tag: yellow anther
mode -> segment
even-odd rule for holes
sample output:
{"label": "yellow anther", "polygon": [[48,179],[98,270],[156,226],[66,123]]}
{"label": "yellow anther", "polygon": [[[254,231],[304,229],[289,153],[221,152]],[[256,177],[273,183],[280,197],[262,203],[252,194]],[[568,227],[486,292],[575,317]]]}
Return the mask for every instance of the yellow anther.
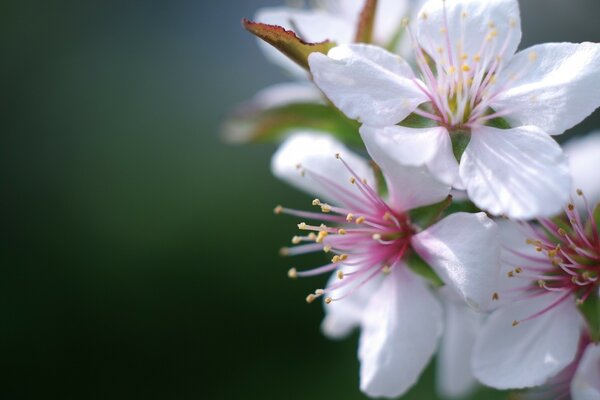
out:
{"label": "yellow anther", "polygon": [[366,185],[367,184],[368,184],[367,180],[368,179],[365,178],[361,179],[362,183]]}
{"label": "yellow anther", "polygon": [[463,70],[461,71],[468,72],[472,69],[466,64],[463,64],[461,68]]}
{"label": "yellow anther", "polygon": [[285,247],[281,247],[283,248],[280,248],[279,253],[280,256],[288,256],[289,254],[289,249]]}
{"label": "yellow anther", "polygon": [[337,278],[341,280],[344,278],[344,274],[342,270],[338,270],[337,273]]}
{"label": "yellow anther", "polygon": [[530,53],[529,51],[528,57],[529,61],[533,62],[537,60],[538,56],[538,55],[535,51],[531,51]]}
{"label": "yellow anther", "polygon": [[538,280],[537,283],[540,288],[543,288],[546,284],[547,283],[543,280]]}
{"label": "yellow anther", "polygon": [[323,251],[326,253],[329,253],[327,252],[331,251],[331,246],[327,245],[323,247]]}
{"label": "yellow anther", "polygon": [[382,268],[382,272],[386,275],[390,274],[391,270],[391,267],[387,265],[384,265]]}
{"label": "yellow anther", "polygon": [[306,302],[310,304],[311,303],[316,299],[316,296],[313,294],[309,294],[306,298]]}
{"label": "yellow anther", "polygon": [[576,302],[576,306],[582,306],[584,303],[583,299],[578,298],[577,300],[576,298],[575,304]]}
{"label": "yellow anther", "polygon": [[517,267],[515,270],[516,273],[519,274],[522,272],[522,268],[521,267]]}
{"label": "yellow anther", "polygon": [[492,296],[492,300],[499,300],[499,294],[496,292],[494,292]]}
{"label": "yellow anther", "polygon": [[572,203],[569,203],[568,206],[567,206],[570,211],[573,211],[575,207]]}
{"label": "yellow anther", "polygon": [[302,230],[306,230],[307,228],[307,224],[304,222],[302,222],[297,225],[298,229]]}
{"label": "yellow anther", "polygon": [[519,324],[519,321],[515,320],[512,322],[512,326],[515,327]]}
{"label": "yellow anther", "polygon": [[453,66],[449,66],[448,69],[448,74],[454,74],[456,71],[455,67]]}
{"label": "yellow anther", "polygon": [[328,232],[326,231],[320,231],[317,236],[315,241],[317,242],[315,243],[322,243],[325,237],[328,236]]}
{"label": "yellow anther", "polygon": [[323,213],[327,213],[331,212],[331,206],[328,204],[325,204],[321,205],[321,210]]}
{"label": "yellow anther", "polygon": [[507,275],[509,278],[515,277],[514,276],[514,270],[513,272],[512,270],[508,272]]}
{"label": "yellow anther", "polygon": [[341,254],[340,256],[340,260],[343,261],[347,260],[348,259],[348,255],[346,254]]}
{"label": "yellow anther", "polygon": [[583,196],[583,191],[580,189],[576,189],[576,191],[577,195],[582,196]]}
{"label": "yellow anther", "polygon": [[387,221],[391,220],[392,218],[392,216],[390,212],[388,211],[386,211],[383,217],[384,220]]}
{"label": "yellow anther", "polygon": [[357,223],[355,224],[361,224],[367,219],[363,216],[359,217],[358,217],[355,222]]}
{"label": "yellow anther", "polygon": [[460,57],[461,61],[462,59],[463,61],[468,59],[469,57],[467,53],[462,53]]}
{"label": "yellow anther", "polygon": [[377,234],[373,234],[372,237],[373,240],[377,240],[377,241],[381,240],[382,237],[381,234],[375,233]]}
{"label": "yellow anther", "polygon": [[302,239],[300,236],[294,236],[291,241],[293,244],[297,244],[301,243]]}
{"label": "yellow anther", "polygon": [[355,184],[356,183],[356,179],[353,177],[350,178],[350,183],[353,184]]}
{"label": "yellow anther", "polygon": [[320,200],[317,198],[318,199],[314,199],[312,202],[312,205],[315,206],[317,206],[321,204]]}
{"label": "yellow anther", "polygon": [[401,23],[401,27],[406,28],[409,24],[410,21],[408,17],[404,17],[403,19],[402,17]]}
{"label": "yellow anther", "polygon": [[319,227],[320,230],[322,231],[326,231],[328,228],[325,224],[321,224]]}
{"label": "yellow anther", "polygon": [[338,263],[340,261],[340,257],[339,255],[335,255],[331,260],[332,263]]}
{"label": "yellow anther", "polygon": [[440,54],[442,54],[444,52],[444,48],[443,47],[439,47],[435,50]]}
{"label": "yellow anther", "polygon": [[541,247],[537,247],[534,249],[538,252],[542,252],[542,248]]}
{"label": "yellow anther", "polygon": [[346,219],[347,222],[352,222],[354,218],[354,215],[352,213],[348,213],[350,214],[347,214]]}
{"label": "yellow anther", "polygon": [[315,291],[315,295],[317,296],[321,296],[326,292],[322,289],[316,289]]}
{"label": "yellow anther", "polygon": [[331,297],[326,297],[325,299],[325,303],[328,304],[329,304],[333,301]]}
{"label": "yellow anther", "polygon": [[348,232],[344,229],[342,228],[338,230],[338,234],[340,235],[344,235]]}
{"label": "yellow anther", "polygon": [[479,62],[481,60],[481,56],[478,54],[474,56],[473,59],[475,62]]}
{"label": "yellow anther", "polygon": [[280,205],[279,205],[274,208],[274,213],[277,214],[281,214],[283,211],[283,207]]}
{"label": "yellow anther", "polygon": [[494,22],[493,21],[489,21],[488,23],[488,27],[491,29],[497,28],[496,27],[496,26]]}
{"label": "yellow anther", "polygon": [[290,268],[288,271],[288,277],[292,279],[296,279],[298,277],[296,268]]}
{"label": "yellow anther", "polygon": [[316,240],[316,236],[317,237],[315,233],[312,232],[307,235],[307,238],[312,241]]}

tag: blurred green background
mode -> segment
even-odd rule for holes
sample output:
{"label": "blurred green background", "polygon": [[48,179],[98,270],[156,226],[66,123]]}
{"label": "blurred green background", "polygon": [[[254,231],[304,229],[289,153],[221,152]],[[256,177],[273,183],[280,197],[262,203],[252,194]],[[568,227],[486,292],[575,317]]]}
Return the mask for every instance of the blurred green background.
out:
{"label": "blurred green background", "polygon": [[[1,399],[245,399],[363,399],[357,388],[356,336],[342,342],[330,342],[319,333],[322,307],[304,304],[305,294],[324,283],[322,278],[293,281],[287,279],[288,260],[278,258],[277,251],[295,233],[295,219],[274,217],[272,207],[279,203],[303,208],[309,199],[270,177],[268,166],[274,146],[230,147],[219,140],[219,126],[229,109],[268,84],[286,80],[285,75],[262,58],[252,37],[240,28],[240,18],[253,15],[257,7],[281,4],[277,0],[181,1],[3,1],[0,6],[2,99],[0,175],[2,184],[2,223],[0,297]],[[522,0],[525,45],[547,41],[600,41],[600,3],[596,0]],[[432,370],[406,399],[435,399]],[[600,127],[598,112],[570,134]],[[494,398],[485,391],[479,398]]]}

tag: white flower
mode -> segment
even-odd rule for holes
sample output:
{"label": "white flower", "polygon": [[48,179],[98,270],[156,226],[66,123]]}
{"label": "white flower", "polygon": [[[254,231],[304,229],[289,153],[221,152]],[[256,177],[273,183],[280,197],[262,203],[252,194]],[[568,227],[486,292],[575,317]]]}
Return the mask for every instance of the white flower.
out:
{"label": "white flower", "polygon": [[596,344],[589,344],[586,349],[578,365],[570,386],[571,396],[573,400],[600,400],[600,345]]}
{"label": "white flower", "polygon": [[317,290],[306,298],[310,302],[323,295],[327,306],[323,329],[331,337],[342,337],[359,325],[361,329],[359,350],[361,389],[370,396],[396,397],[407,391],[417,380],[433,354],[442,331],[442,308],[424,280],[408,267],[405,260],[414,252],[427,261],[445,283],[474,308],[486,308],[492,299],[499,252],[496,235],[496,225],[483,213],[474,214],[460,213],[453,214],[422,231],[410,219],[409,210],[442,201],[447,197],[450,188],[431,177],[423,167],[407,167],[397,164],[378,143],[366,140],[367,149],[382,171],[389,193],[388,200],[382,199],[372,185],[377,180],[366,161],[324,133],[297,133],[285,141],[273,157],[272,168],[275,175],[304,190],[321,196],[312,202],[321,212],[307,212],[278,207],[275,211],[327,223],[311,225],[301,221],[298,227],[309,234],[305,236],[296,236],[291,241],[299,246],[282,249],[285,256],[324,251],[332,256],[331,262],[308,271],[290,270],[288,275],[293,278],[335,272],[326,288]]}
{"label": "white flower", "polygon": [[[560,148],[550,135],[558,135],[581,121],[600,105],[600,44],[549,43],[534,46],[514,54],[521,39],[519,8],[516,0],[429,0],[422,9],[414,27],[407,27],[413,38],[418,69],[415,73],[405,61],[381,48],[367,45],[345,45],[334,48],[327,55],[312,53],[309,62],[315,82],[338,108],[348,116],[363,122],[361,133],[386,146],[385,151],[401,163],[411,166],[427,165],[440,179],[458,188],[464,188],[476,205],[495,214],[505,214],[513,218],[526,219],[541,215],[547,216],[557,213],[568,201],[570,184],[567,164]],[[434,150],[445,143],[442,137],[449,135],[456,144],[471,137],[458,164],[451,152]],[[435,127],[418,130],[397,125],[414,113],[428,120]],[[512,128],[499,129],[507,121]]]}
{"label": "white flower", "polygon": [[[477,379],[486,385],[501,389],[531,387],[543,384],[556,375],[574,360],[585,325],[577,306],[597,296],[600,285],[600,237],[595,227],[596,221],[588,206],[581,216],[572,203],[568,205],[565,216],[560,223],[547,219],[539,219],[540,226],[521,224],[505,221],[499,223],[502,246],[501,260],[502,268],[499,295],[502,306],[491,315],[484,325],[475,345],[473,360],[473,370]],[[585,198],[579,193],[586,205]]]}
{"label": "white flower", "polygon": [[[272,25],[280,26],[293,31],[302,39],[307,42],[314,43],[329,40],[339,44],[348,44],[353,42],[358,27],[360,14],[365,4],[365,0],[319,0],[312,8],[270,7],[260,9],[254,17],[255,21]],[[418,10],[423,0],[379,0],[377,6],[374,27],[374,42],[383,46],[389,46],[394,40],[395,36],[402,33],[401,22],[403,18]],[[308,75],[304,70],[269,44],[259,40],[259,45],[267,58],[296,77],[305,79]],[[406,46],[402,47],[396,46],[396,48],[405,50]]]}
{"label": "white flower", "polygon": [[[600,180],[598,176],[600,169],[600,131],[596,131],[585,136],[571,139],[564,144],[563,148],[568,158],[570,170],[573,180],[573,189],[580,189],[585,193],[586,197],[593,207],[600,202]],[[576,205],[581,206],[580,201]]]}

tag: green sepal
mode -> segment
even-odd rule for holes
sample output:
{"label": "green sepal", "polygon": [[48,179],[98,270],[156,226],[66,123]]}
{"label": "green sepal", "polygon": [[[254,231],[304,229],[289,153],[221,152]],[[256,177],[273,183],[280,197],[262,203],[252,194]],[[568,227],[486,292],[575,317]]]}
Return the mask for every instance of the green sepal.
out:
{"label": "green sepal", "polygon": [[251,33],[273,46],[293,61],[305,69],[309,70],[308,58],[311,53],[316,52],[326,54],[332,48],[336,46],[336,43],[327,40],[322,42],[314,43],[309,43],[302,40],[292,30],[287,30],[280,26],[254,22],[244,18],[242,22],[243,27]]}
{"label": "green sepal", "polygon": [[360,14],[357,28],[355,38],[355,42],[360,43],[372,43],[373,38],[374,24],[377,6],[377,0],[366,0],[365,4]]}
{"label": "green sepal", "polygon": [[243,107],[227,119],[223,127],[223,135],[226,140],[237,143],[266,142],[275,142],[280,140],[291,131],[299,129],[308,129],[326,132],[336,137],[347,144],[362,146],[362,142],[358,131],[359,123],[346,117],[338,110],[329,105],[314,103],[295,103],[264,110],[248,109]]}
{"label": "green sepal", "polygon": [[599,234],[600,234],[600,203],[598,203],[595,207],[593,211],[593,215],[596,226],[596,228]]}
{"label": "green sepal", "polygon": [[412,113],[402,121],[399,125],[404,127],[413,128],[424,128],[435,127],[436,123],[430,119],[424,117],[418,114]]}
{"label": "green sepal", "polygon": [[597,293],[593,293],[578,307],[581,313],[586,321],[589,333],[591,340],[596,343],[600,343],[600,299]]}
{"label": "green sepal", "polygon": [[457,161],[460,162],[462,156],[466,148],[470,141],[471,135],[470,131],[455,131],[450,134],[451,141],[452,143],[452,147],[453,153]]}
{"label": "green sepal", "polygon": [[412,251],[409,256],[405,259],[407,264],[412,271],[422,277],[426,279],[430,282],[436,287],[440,287],[444,285],[444,283],[441,279],[435,272],[419,255]]}
{"label": "green sepal", "polygon": [[502,129],[510,129],[511,127],[507,120],[504,119],[504,118],[498,117],[487,121],[487,125],[495,128]]}
{"label": "green sepal", "polygon": [[440,202],[430,205],[417,208],[409,211],[410,220],[418,225],[424,229],[438,221],[446,209],[450,207],[452,203],[452,196],[448,195],[447,198]]}

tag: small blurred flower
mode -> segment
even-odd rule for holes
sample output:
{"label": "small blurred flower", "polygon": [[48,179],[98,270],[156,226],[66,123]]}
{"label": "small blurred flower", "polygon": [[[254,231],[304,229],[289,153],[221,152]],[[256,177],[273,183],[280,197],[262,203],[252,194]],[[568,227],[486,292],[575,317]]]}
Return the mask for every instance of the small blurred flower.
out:
{"label": "small blurred flower", "polygon": [[292,242],[300,246],[282,249],[285,256],[324,251],[332,256],[330,263],[303,272],[293,268],[288,272],[291,278],[311,276],[334,272],[326,288],[317,290],[306,298],[309,303],[322,296],[325,300],[327,316],[323,324],[324,332],[333,337],[343,337],[356,326],[361,326],[359,353],[361,364],[361,389],[370,396],[396,397],[402,394],[414,384],[432,356],[442,331],[442,310],[437,299],[422,279],[407,264],[412,257],[419,256],[429,264],[441,279],[475,309],[485,309],[493,298],[499,252],[495,225],[485,214],[454,213],[422,231],[411,218],[410,210],[440,202],[447,198],[450,188],[436,180],[422,167],[408,167],[400,165],[376,142],[366,141],[367,149],[379,167],[385,180],[389,196],[385,201],[376,189],[377,178],[367,162],[330,137],[322,134],[297,133],[284,142],[273,158],[272,169],[275,175],[306,191],[316,194],[331,204],[315,198],[312,204],[320,209],[320,213],[293,210],[279,206],[274,211],[326,223],[313,225],[302,222],[297,226],[308,235],[293,237]]}
{"label": "small blurred flower", "polygon": [[[521,35],[519,8],[516,0],[457,0],[453,1],[429,0],[420,12],[414,29],[406,23],[409,34],[413,39],[418,77],[404,60],[380,47],[358,44],[337,46],[327,54],[311,53],[309,63],[315,82],[334,104],[348,116],[363,123],[361,135],[379,143],[391,157],[408,166],[426,165],[439,179],[458,188],[465,188],[472,201],[479,207],[497,215],[504,214],[514,218],[523,219],[556,214],[567,203],[570,182],[566,161],[560,148],[550,135],[558,135],[581,121],[600,105],[600,44],[551,43],[534,46],[515,54]],[[451,136],[454,153],[431,151],[444,143],[443,136]],[[414,156],[425,152],[436,157],[426,159]]]}

